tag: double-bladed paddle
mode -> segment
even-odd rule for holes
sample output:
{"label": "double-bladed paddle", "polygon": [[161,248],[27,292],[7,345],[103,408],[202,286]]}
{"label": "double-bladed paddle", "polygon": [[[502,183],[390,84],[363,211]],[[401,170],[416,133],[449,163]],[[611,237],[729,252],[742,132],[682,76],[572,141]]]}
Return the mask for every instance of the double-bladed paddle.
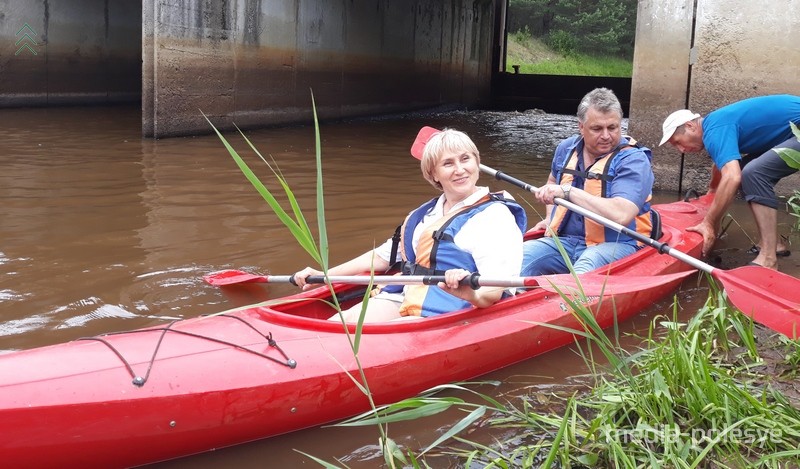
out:
{"label": "double-bladed paddle", "polygon": [[[678,282],[692,273],[688,271],[669,275],[632,277],[619,277],[597,274],[581,274],[578,285],[574,276],[570,274],[544,275],[540,276],[494,278],[480,276],[477,272],[465,278],[461,283],[476,289],[483,286],[508,288],[513,287],[537,287],[553,292],[568,292],[580,290],[587,296],[594,296],[635,292],[661,286],[671,282]],[[346,276],[319,276],[309,276],[305,282],[312,284],[321,284],[332,283],[365,285],[370,284],[395,285],[435,285],[444,281],[444,276],[396,275],[354,275]],[[248,283],[288,283],[295,284],[293,276],[281,275],[258,275],[236,270],[225,270],[206,274],[203,278],[208,284],[216,286],[227,286]]]}
{"label": "double-bladed paddle", "polygon": [[[668,245],[648,237],[564,199],[556,198],[555,203],[584,216],[608,228],[631,237],[710,275],[720,283],[732,304],[758,322],[793,339],[800,337],[800,280],[784,273],[758,266],[747,266],[726,270],[716,268]],[[498,179],[535,194],[538,188],[506,174],[481,164],[480,170]],[[412,156],[420,160],[425,143],[440,130],[426,126],[421,129],[411,149]]]}

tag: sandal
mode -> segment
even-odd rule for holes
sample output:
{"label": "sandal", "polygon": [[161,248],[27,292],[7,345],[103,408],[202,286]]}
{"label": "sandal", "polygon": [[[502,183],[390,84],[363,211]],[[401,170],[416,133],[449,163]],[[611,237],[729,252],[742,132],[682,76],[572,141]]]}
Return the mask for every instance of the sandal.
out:
{"label": "sandal", "polygon": [[[756,255],[760,254],[760,247],[756,245],[752,245],[746,252],[747,254]],[[786,257],[790,256],[791,252],[788,248],[783,250],[776,250],[776,257]],[[781,235],[781,237],[788,246],[789,240],[787,236]]]}
{"label": "sandal", "polygon": [[[760,249],[758,246],[754,245],[746,251],[747,254],[756,255],[760,254]],[[782,250],[780,250],[776,251],[776,256],[779,257],[786,257],[790,256],[791,252],[790,250],[786,249]]]}

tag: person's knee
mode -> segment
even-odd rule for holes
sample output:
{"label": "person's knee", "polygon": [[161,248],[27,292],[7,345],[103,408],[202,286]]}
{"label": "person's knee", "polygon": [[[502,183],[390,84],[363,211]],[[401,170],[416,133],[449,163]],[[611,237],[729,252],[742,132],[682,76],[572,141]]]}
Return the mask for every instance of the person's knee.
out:
{"label": "person's knee", "polygon": [[[335,321],[341,321],[343,317],[345,322],[356,322],[360,317],[362,309],[365,307],[363,301],[347,309],[340,311],[328,318],[328,320]],[[370,300],[367,306],[373,302],[375,300]]]}
{"label": "person's knee", "polygon": [[748,203],[760,205],[776,210],[778,209],[778,200],[774,197],[766,197],[755,195],[745,195],[745,201]]}
{"label": "person's knee", "polygon": [[550,262],[549,259],[559,252],[550,244],[549,238],[538,240],[530,241],[523,243],[523,258],[520,275],[525,276],[531,276],[547,274],[552,272],[548,272]]}
{"label": "person's knee", "polygon": [[532,259],[528,260],[523,260],[522,267],[521,265],[520,275],[524,277],[528,276],[532,276],[541,275],[539,268],[540,264],[539,259]]}
{"label": "person's knee", "polygon": [[741,173],[742,182],[744,183],[745,180],[751,180],[757,172],[756,170],[757,164],[750,163],[746,165],[742,168]]}
{"label": "person's knee", "polygon": [[759,176],[759,172],[755,170],[755,165],[748,165],[743,168],[741,178],[741,186],[742,192],[746,195],[759,193],[764,186],[769,186],[769,183]]}
{"label": "person's knee", "polygon": [[521,275],[525,276],[530,275],[537,275],[532,273],[536,263],[541,256],[539,253],[541,246],[539,240],[529,241],[523,243],[523,255],[521,267]]}
{"label": "person's knee", "polygon": [[576,274],[581,274],[589,272],[594,270],[608,263],[605,259],[601,258],[596,258],[592,256],[583,256],[577,260],[573,266],[573,269]]}
{"label": "person's knee", "polygon": [[636,246],[624,243],[602,243],[591,248],[587,248],[577,261],[575,262],[574,269],[576,273],[585,273],[596,269],[634,253],[637,249]]}

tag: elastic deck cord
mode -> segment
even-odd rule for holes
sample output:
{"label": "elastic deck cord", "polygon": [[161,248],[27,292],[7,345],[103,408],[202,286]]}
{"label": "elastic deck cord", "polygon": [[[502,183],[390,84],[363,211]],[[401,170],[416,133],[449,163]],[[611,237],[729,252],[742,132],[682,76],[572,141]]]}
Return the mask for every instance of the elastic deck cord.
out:
{"label": "elastic deck cord", "polygon": [[[121,361],[133,379],[132,383],[138,387],[142,387],[147,382],[164,339],[167,333],[171,332],[187,336],[206,340],[249,353],[285,366],[291,369],[296,368],[297,363],[294,359],[290,359],[273,338],[271,332],[265,335],[250,323],[239,317],[220,313],[221,316],[238,320],[250,328],[267,341],[268,345],[274,348],[284,357],[285,362],[262,353],[231,342],[190,332],[173,329],[172,326],[178,321],[174,321],[163,327],[105,334],[101,336],[80,338],[76,340],[95,340],[107,346]],[[115,346],[103,337],[125,334],[152,332],[161,332],[148,364],[147,370],[144,377],[136,374],[130,363]]]}

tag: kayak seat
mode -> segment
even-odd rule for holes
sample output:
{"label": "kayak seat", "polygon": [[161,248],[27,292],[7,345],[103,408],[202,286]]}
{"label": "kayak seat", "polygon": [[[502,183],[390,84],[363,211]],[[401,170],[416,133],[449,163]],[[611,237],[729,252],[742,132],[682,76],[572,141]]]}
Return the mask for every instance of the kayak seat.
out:
{"label": "kayak seat", "polygon": [[652,227],[650,237],[655,240],[659,240],[663,235],[660,213],[652,207],[650,211]]}

